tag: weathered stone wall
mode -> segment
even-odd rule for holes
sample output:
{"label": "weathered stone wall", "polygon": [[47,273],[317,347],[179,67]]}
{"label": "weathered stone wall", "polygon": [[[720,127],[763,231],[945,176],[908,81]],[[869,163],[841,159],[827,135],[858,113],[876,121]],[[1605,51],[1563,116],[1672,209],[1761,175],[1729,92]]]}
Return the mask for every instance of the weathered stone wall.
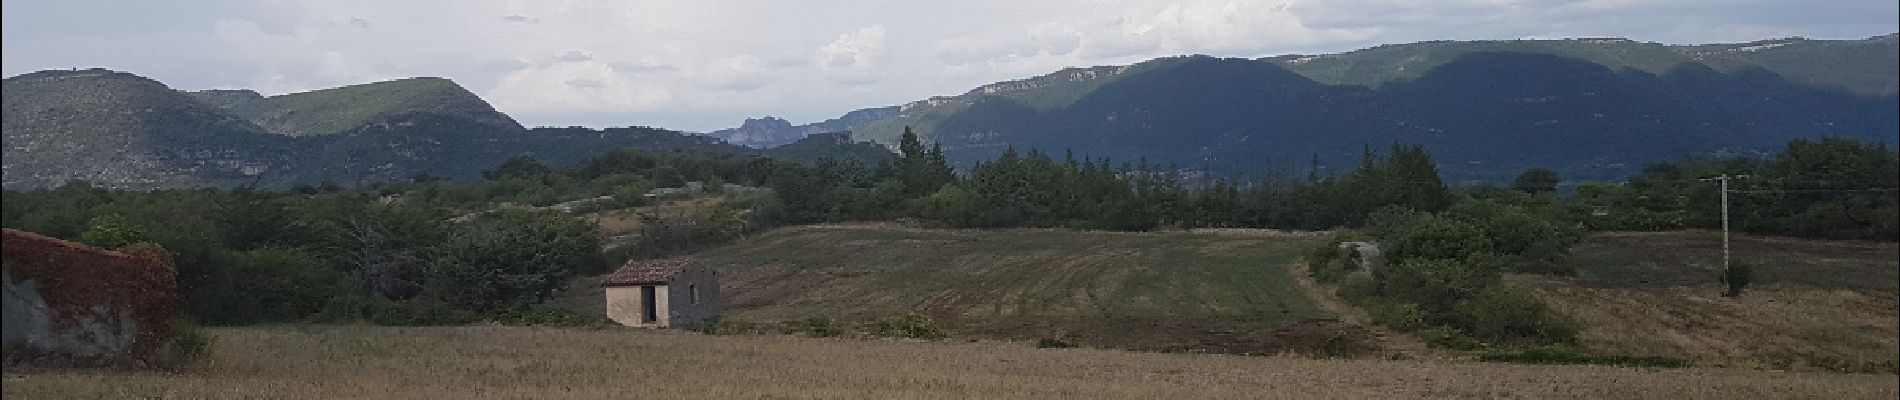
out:
{"label": "weathered stone wall", "polygon": [[657,315],[655,322],[650,323],[642,321],[643,301],[641,294],[641,286],[613,286],[604,288],[606,301],[605,307],[607,315],[610,319],[624,326],[637,327],[662,327],[666,317],[665,313],[666,289],[665,285],[656,285],[655,290]]}
{"label": "weathered stone wall", "polygon": [[[716,322],[721,312],[721,301],[717,279],[713,272],[699,268],[690,268],[683,271],[670,283],[668,293],[670,295],[667,321],[670,326],[690,326],[703,322]],[[697,290],[697,301],[692,297]]]}
{"label": "weathered stone wall", "polygon": [[6,228],[0,262],[4,293],[4,349],[8,357],[25,354],[69,356],[90,359],[150,359],[169,339],[176,298],[176,272],[167,253],[155,247],[136,247],[125,252],[107,250]]}

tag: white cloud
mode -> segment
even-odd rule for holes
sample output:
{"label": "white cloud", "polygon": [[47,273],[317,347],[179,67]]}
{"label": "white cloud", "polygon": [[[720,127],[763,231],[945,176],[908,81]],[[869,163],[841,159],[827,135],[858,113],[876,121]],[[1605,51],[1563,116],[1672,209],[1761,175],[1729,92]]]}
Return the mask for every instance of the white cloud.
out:
{"label": "white cloud", "polygon": [[885,48],[886,29],[882,24],[868,26],[839,36],[836,40],[818,47],[816,51],[816,62],[818,67],[835,82],[853,85],[875,83],[885,74],[880,69],[880,60]]}
{"label": "white cloud", "polygon": [[664,82],[634,78],[616,71],[606,63],[595,61],[581,61],[541,65],[513,72],[504,76],[485,96],[500,109],[533,114],[553,113],[653,112],[663,109],[675,100],[673,92]]}
{"label": "white cloud", "polygon": [[0,66],[8,76],[45,68],[105,66],[147,75],[184,89],[243,87],[275,94],[411,76],[445,76],[457,81],[529,125],[638,124],[705,131],[730,126],[745,117],[771,114],[802,122],[828,118],[856,108],[896,104],[929,96],[959,93],[981,84],[1046,73],[1062,67],[1129,63],[1160,56],[1196,53],[1238,57],[1344,51],[1377,44],[1440,39],[1504,39],[1522,37],[1619,36],[1674,43],[1753,40],[1764,36],[1861,37],[1896,31],[1893,0],[1818,0],[1810,2],[1739,0],[983,0],[932,3],[819,0],[808,2],[563,0],[552,2],[512,0],[317,0],[290,2],[191,0],[159,4],[1,0],[4,34]]}

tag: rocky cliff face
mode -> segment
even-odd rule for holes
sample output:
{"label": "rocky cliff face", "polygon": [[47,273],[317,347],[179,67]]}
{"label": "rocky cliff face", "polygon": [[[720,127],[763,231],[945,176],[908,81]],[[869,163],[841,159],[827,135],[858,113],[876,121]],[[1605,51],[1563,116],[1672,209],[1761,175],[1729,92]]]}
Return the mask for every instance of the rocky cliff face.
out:
{"label": "rocky cliff face", "polygon": [[897,114],[899,107],[894,106],[855,110],[837,118],[804,125],[794,125],[783,119],[771,116],[755,119],[747,119],[739,127],[711,132],[707,135],[719,138],[731,143],[757,148],[770,148],[792,143],[814,134],[850,131],[858,126],[888,118]]}

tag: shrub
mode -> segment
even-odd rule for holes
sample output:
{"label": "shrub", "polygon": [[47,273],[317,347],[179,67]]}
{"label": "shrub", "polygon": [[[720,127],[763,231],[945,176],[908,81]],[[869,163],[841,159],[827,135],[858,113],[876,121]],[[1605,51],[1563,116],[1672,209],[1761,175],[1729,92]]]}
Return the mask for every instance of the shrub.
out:
{"label": "shrub", "polygon": [[148,237],[143,230],[130,222],[121,214],[114,213],[101,215],[93,218],[88,222],[89,228],[80,234],[78,241],[87,244],[108,249],[118,249],[134,243],[149,241]]}
{"label": "shrub", "polygon": [[1456,350],[1478,350],[1486,347],[1483,343],[1453,328],[1440,326],[1417,330],[1416,335],[1429,346],[1436,348],[1442,348]]}
{"label": "shrub", "polygon": [[611,320],[599,315],[583,313],[571,309],[555,308],[527,308],[507,310],[499,313],[493,318],[495,322],[511,325],[546,326],[597,326],[609,324]]}
{"label": "shrub", "polygon": [[248,251],[221,253],[205,264],[193,290],[186,294],[191,313],[204,322],[215,325],[230,325],[266,322],[290,322],[306,320],[324,311],[333,298],[346,295],[358,286],[350,274],[326,265],[320,258],[304,250],[281,248],[261,248]]}
{"label": "shrub", "polygon": [[1538,343],[1574,343],[1578,333],[1575,324],[1551,310],[1534,296],[1519,290],[1494,285],[1469,299],[1457,303],[1452,310],[1452,317],[1456,325],[1469,335],[1491,341],[1530,341]]}
{"label": "shrub", "polygon": [[1426,311],[1435,314],[1447,312],[1459,301],[1475,295],[1487,288],[1498,284],[1500,278],[1493,260],[1483,260],[1474,257],[1470,260],[1444,259],[1408,259],[1387,265],[1374,271],[1374,278],[1379,296],[1396,301],[1414,303]]}
{"label": "shrub", "polygon": [[1359,270],[1360,264],[1359,252],[1352,248],[1342,247],[1344,242],[1336,239],[1324,243],[1308,251],[1307,258],[1310,273],[1317,280],[1322,282],[1333,283]]}
{"label": "shrub", "polygon": [[875,334],[879,336],[924,339],[937,339],[947,337],[947,334],[935,325],[934,321],[926,316],[912,312],[898,317],[878,321],[875,326]]}
{"label": "shrub", "polygon": [[1479,360],[1489,362],[1503,362],[1533,364],[1592,364],[1634,367],[1681,368],[1690,366],[1689,362],[1683,359],[1663,356],[1591,355],[1563,348],[1540,348],[1518,352],[1480,354]]}
{"label": "shrub", "polygon": [[434,298],[464,309],[490,311],[541,303],[566,286],[568,279],[581,271],[593,270],[602,264],[597,226],[566,215],[531,212],[497,212],[462,227],[441,245],[429,268],[427,289]]}
{"label": "shrub", "polygon": [[173,369],[186,367],[208,358],[211,354],[215,345],[216,337],[204,332],[202,328],[186,320],[173,320],[171,338],[165,345],[160,357],[157,361],[159,366]]}
{"label": "shrub", "polygon": [[1428,315],[1415,304],[1405,303],[1377,303],[1366,307],[1369,316],[1373,322],[1396,330],[1408,332],[1426,328],[1428,324]]}
{"label": "shrub", "polygon": [[1349,302],[1360,304],[1375,302],[1379,296],[1377,284],[1372,276],[1360,275],[1353,275],[1346,278],[1337,291],[1338,296]]}
{"label": "shrub", "polygon": [[363,312],[363,319],[377,325],[396,326],[432,326],[469,324],[481,320],[480,316],[473,312],[456,309],[441,303],[421,300],[403,301],[391,301],[383,300],[374,302]]}
{"label": "shrub", "polygon": [[1723,276],[1723,281],[1727,286],[1727,290],[1723,295],[1727,297],[1732,297],[1739,296],[1745,288],[1751,284],[1753,279],[1754,273],[1752,265],[1748,263],[1736,261],[1731,264]]}
{"label": "shrub", "polygon": [[688,329],[710,335],[732,335],[744,332],[739,325],[724,321],[710,321],[697,324]]}
{"label": "shrub", "polygon": [[836,325],[833,320],[823,317],[815,317],[804,320],[806,331],[814,337],[828,337],[837,336],[843,333],[843,329]]}
{"label": "shrub", "polygon": [[1495,247],[1484,230],[1472,224],[1431,214],[1423,214],[1402,225],[1384,229],[1391,230],[1382,242],[1388,245],[1384,252],[1387,259],[1397,261],[1415,258],[1461,260],[1479,253],[1489,252]]}
{"label": "shrub", "polygon": [[1064,337],[1058,336],[1056,337],[1052,337],[1042,338],[1037,341],[1036,348],[1074,348],[1079,347],[1079,344],[1072,339]]}

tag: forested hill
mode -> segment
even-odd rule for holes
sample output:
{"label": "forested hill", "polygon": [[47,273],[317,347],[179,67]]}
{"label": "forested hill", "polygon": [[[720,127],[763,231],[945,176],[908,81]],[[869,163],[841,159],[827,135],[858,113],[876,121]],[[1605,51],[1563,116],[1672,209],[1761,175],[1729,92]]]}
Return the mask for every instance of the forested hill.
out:
{"label": "forested hill", "polygon": [[1737,44],[1675,46],[1616,39],[1431,42],[1383,46],[1341,54],[1239,59],[1198,56],[1162,58],[1126,66],[1072,68],[1033,78],[987,85],[959,95],[909,102],[894,116],[852,128],[860,137],[889,143],[907,126],[942,146],[958,166],[994,157],[1007,147],[1031,147],[1132,161],[1140,157],[1185,168],[1254,174],[1269,162],[1301,170],[1314,158],[1335,169],[1355,163],[1365,147],[1397,142],[1421,144],[1438,156],[1448,179],[1503,180],[1527,166],[1545,165],[1575,177],[1619,178],[1636,172],[1643,163],[1695,154],[1766,154],[1792,138],[1843,136],[1893,143],[1900,134],[1895,93],[1900,46],[1892,35],[1860,40],[1783,39]]}
{"label": "forested hill", "polygon": [[453,82],[437,78],[405,79],[269,97],[245,90],[180,92],[151,79],[124,72],[94,69],[37,72],[5,79],[4,160],[5,187],[12,189],[48,187],[79,179],[103,187],[136,189],[243,185],[284,186],[330,182],[348,184],[388,181],[423,175],[469,179],[513,156],[528,156],[556,164],[574,163],[607,151],[627,147],[752,155],[776,155],[798,160],[853,157],[873,163],[891,156],[880,146],[836,138],[819,138],[784,151],[751,149],[710,138],[655,128],[524,128]]}

